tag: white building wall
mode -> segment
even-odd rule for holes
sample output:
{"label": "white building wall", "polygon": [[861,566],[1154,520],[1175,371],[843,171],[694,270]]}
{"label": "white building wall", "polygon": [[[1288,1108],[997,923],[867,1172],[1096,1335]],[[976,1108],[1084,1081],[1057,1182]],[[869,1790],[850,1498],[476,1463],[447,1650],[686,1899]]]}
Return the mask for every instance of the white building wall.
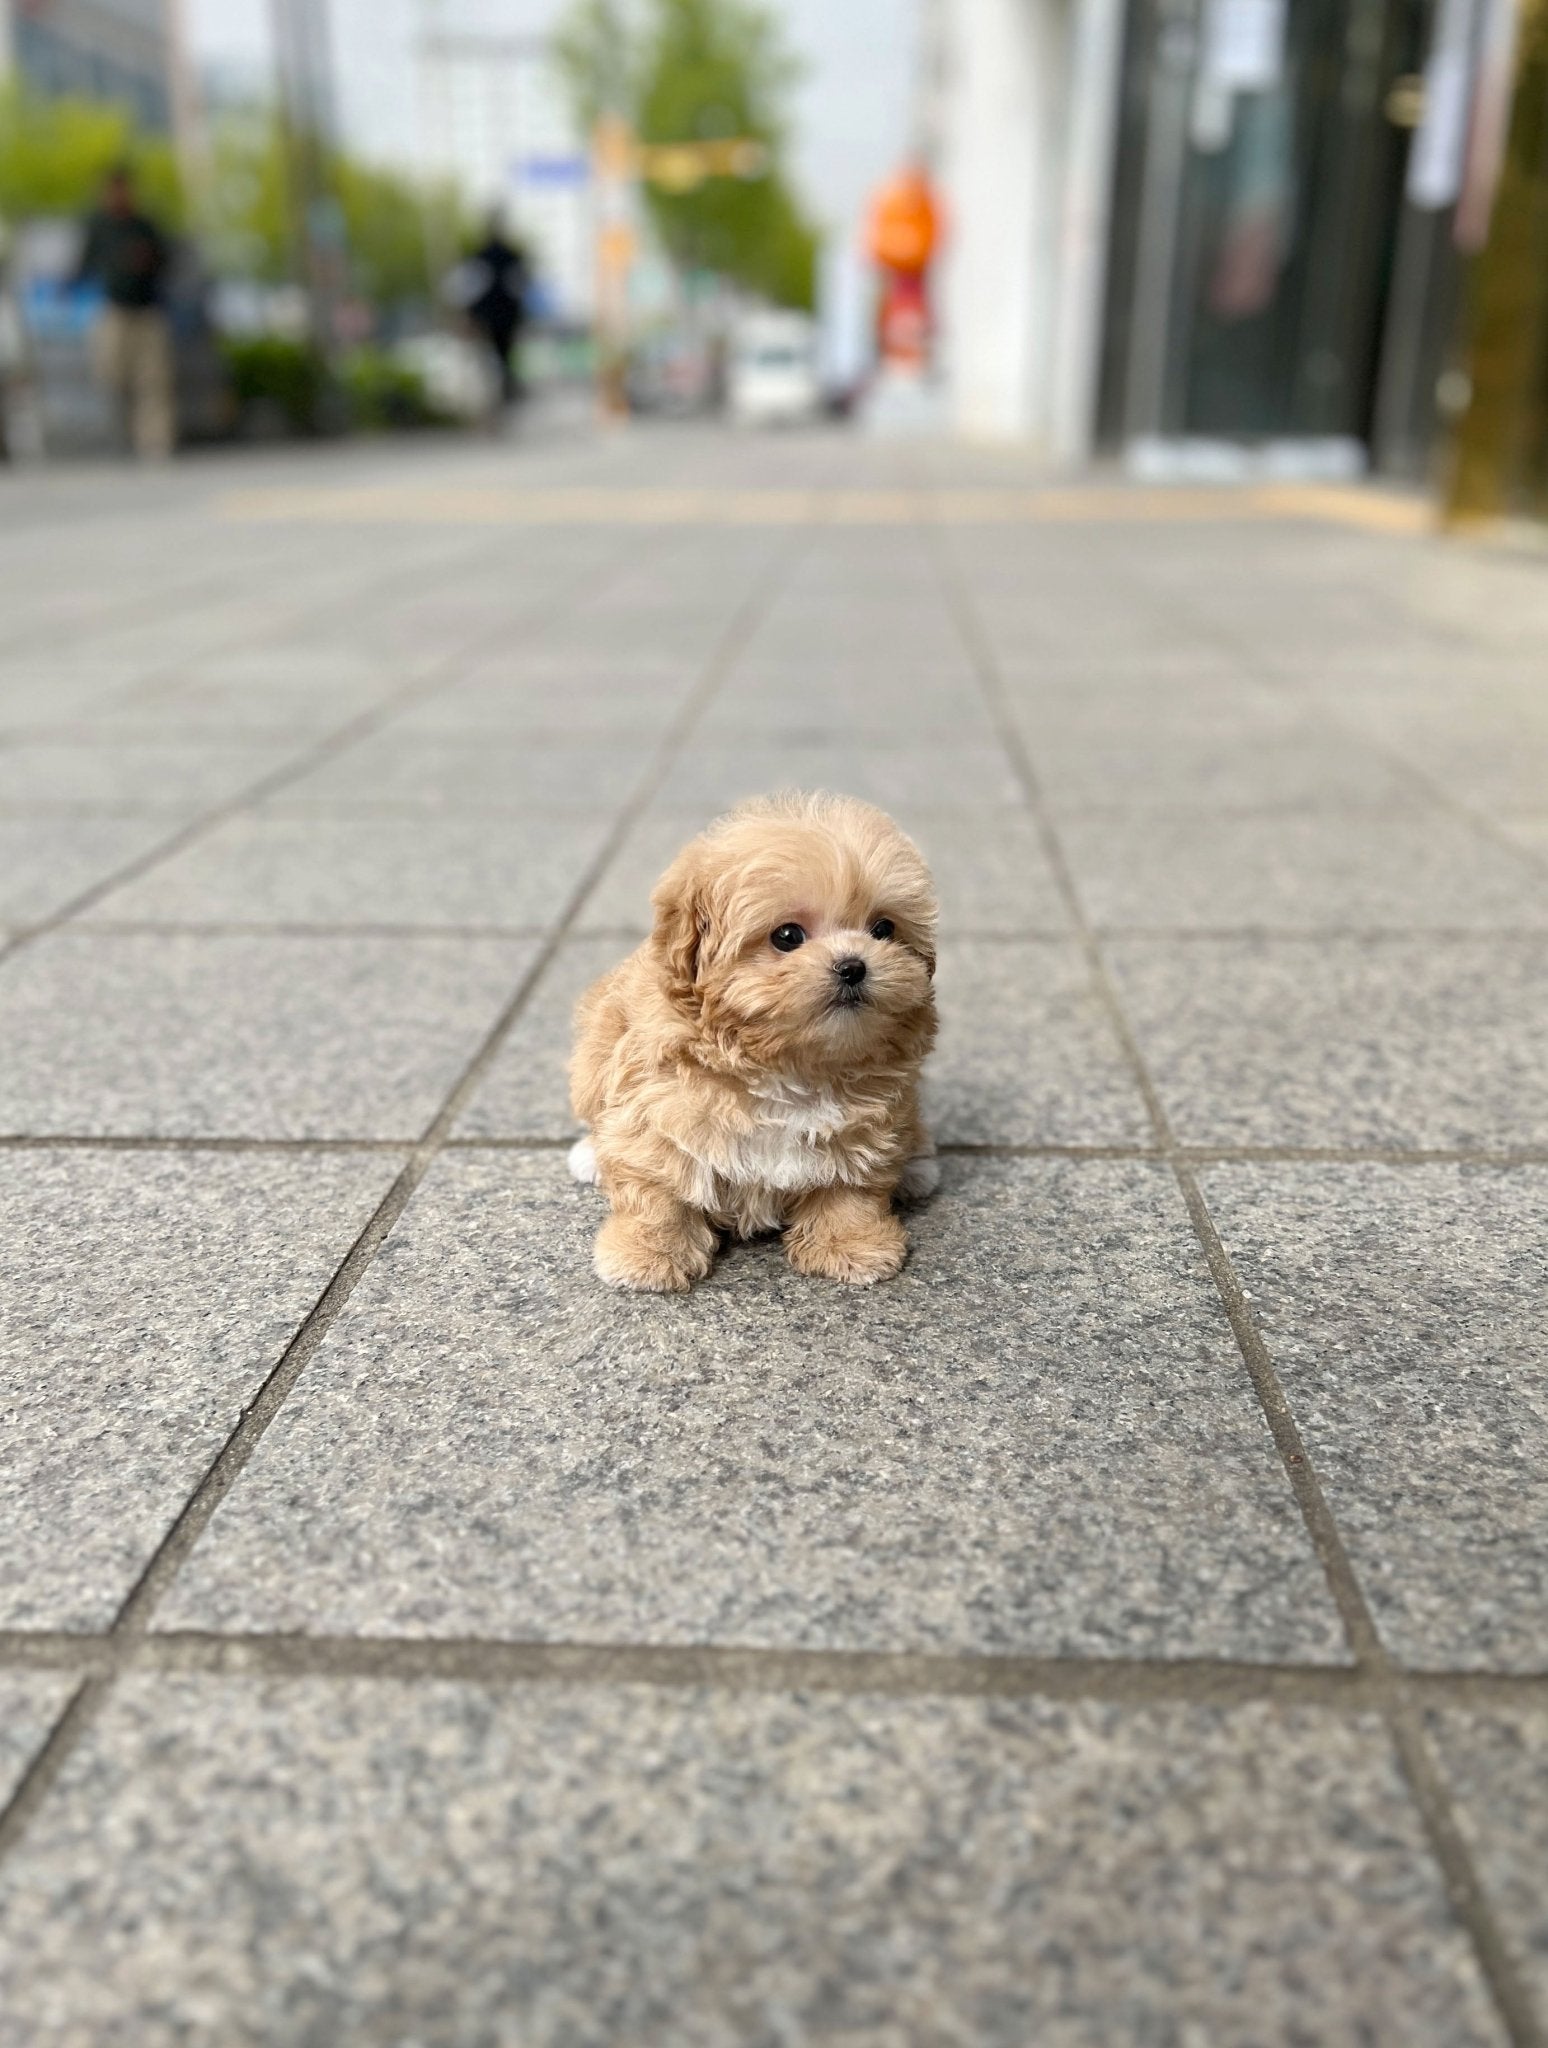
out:
{"label": "white building wall", "polygon": [[937,119],[948,232],[942,279],[946,377],[953,425],[968,436],[1028,440],[1067,461],[1089,453],[1099,341],[1123,0],[948,0],[947,50]]}

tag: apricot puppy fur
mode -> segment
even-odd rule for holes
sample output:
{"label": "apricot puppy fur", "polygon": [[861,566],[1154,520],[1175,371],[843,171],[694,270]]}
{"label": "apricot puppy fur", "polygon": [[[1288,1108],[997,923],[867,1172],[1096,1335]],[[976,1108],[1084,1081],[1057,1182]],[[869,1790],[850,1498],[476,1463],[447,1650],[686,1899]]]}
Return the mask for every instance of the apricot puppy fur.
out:
{"label": "apricot puppy fur", "polygon": [[653,891],[654,927],[649,940],[590,989],[579,1006],[571,1076],[573,1108],[590,1130],[570,1154],[576,1178],[600,1183],[612,1210],[596,1241],[595,1270],[613,1286],[684,1291],[709,1272],[721,1235],[741,1238],[781,1229],[789,1261],[800,1272],[863,1285],[893,1276],[905,1260],[906,1238],[892,1201],[931,1192],[939,1171],[917,1102],[920,1068],[937,1032],[933,988],[937,910],[933,883],[920,853],[884,813],[858,801],[823,794],[757,799],[722,819],[683,850]]}

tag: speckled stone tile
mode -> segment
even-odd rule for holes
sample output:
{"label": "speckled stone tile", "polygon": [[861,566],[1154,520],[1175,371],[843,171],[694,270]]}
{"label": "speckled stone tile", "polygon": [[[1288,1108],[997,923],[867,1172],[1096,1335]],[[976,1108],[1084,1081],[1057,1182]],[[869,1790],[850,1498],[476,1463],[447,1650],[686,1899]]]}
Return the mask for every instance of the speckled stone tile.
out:
{"label": "speckled stone tile", "polygon": [[483,681],[466,681],[420,698],[393,716],[393,735],[416,733],[447,738],[474,737],[500,744],[543,744],[552,739],[580,737],[614,743],[631,739],[646,757],[691,693],[696,680],[690,663],[677,670],[633,675],[609,669],[601,673],[516,675]]}
{"label": "speckled stone tile", "polygon": [[6,2048],[65,2048],[105,2039],[309,2048],[410,2041],[428,2048],[521,2043],[523,2048],[776,2048],[810,2042],[1107,2048],[1116,2043],[1403,2041],[1405,2048],[1503,2048],[1503,2037],[1378,1725],[1302,1711],[663,1692],[643,1688],[396,1686],[134,1679],[123,1684],[75,1754],[0,1883],[6,1921],[0,2031]]}
{"label": "speckled stone tile", "polygon": [[152,687],[121,695],[105,708],[93,723],[121,738],[134,732],[165,737],[178,734],[208,738],[239,734],[307,736],[311,743],[381,705],[405,685],[405,676],[375,672],[371,664],[360,673],[307,675],[306,667],[277,662],[254,675],[223,676],[201,661],[194,673],[161,681]]}
{"label": "speckled stone tile", "polygon": [[305,816],[267,812],[236,817],[116,894],[95,915],[133,921],[287,924],[546,927],[556,922],[606,838],[608,820],[561,814],[540,818],[487,814],[474,817],[381,815]]}
{"label": "speckled stone tile", "polygon": [[814,731],[803,741],[753,745],[706,740],[687,748],[670,770],[657,799],[661,809],[697,809],[712,815],[747,797],[785,789],[831,789],[897,811],[925,806],[964,807],[1015,805],[1022,791],[1009,761],[997,742],[955,743],[925,741],[910,745],[885,745],[866,735]]}
{"label": "speckled stone tile", "polygon": [[426,734],[388,730],[363,740],[331,757],[287,787],[275,808],[291,811],[342,811],[385,808],[416,813],[451,811],[605,810],[622,804],[640,781],[651,757],[648,747],[604,740],[588,743],[546,737],[519,744],[496,744],[470,733],[453,740]]}
{"label": "speckled stone tile", "polygon": [[572,1044],[574,1009],[585,990],[629,951],[629,939],[579,938],[566,943],[550,962],[456,1128],[455,1137],[561,1139],[580,1129],[571,1111],[567,1067]]}
{"label": "speckled stone tile", "polygon": [[926,1068],[926,1110],[938,1143],[1042,1144],[1152,1142],[1153,1134],[1143,1103],[1080,950],[1072,941],[947,942],[940,947],[937,988],[941,1025],[939,1043]]}
{"label": "speckled stone tile", "polygon": [[513,992],[538,942],[527,939],[147,933],[59,930],[0,963],[0,1132],[32,1134],[397,1138],[419,1134]]}
{"label": "speckled stone tile", "polygon": [[1426,1717],[1429,1733],[1449,1781],[1458,1822],[1471,1847],[1486,1895],[1521,1977],[1541,2013],[1548,2013],[1548,1892],[1543,1876],[1548,1830],[1548,1690],[1529,1700],[1433,1710]]}
{"label": "speckled stone tile", "polygon": [[1271,808],[1334,812],[1415,807],[1424,801],[1420,790],[1398,765],[1331,724],[1292,710],[1263,715],[1198,720],[1173,716],[1165,691],[1158,691],[1153,716],[1128,720],[1115,731],[1104,721],[1023,719],[1037,772],[1055,812],[1091,811],[1246,810],[1258,817]]}
{"label": "speckled stone tile", "polygon": [[0,806],[31,810],[104,806],[181,813],[227,800],[299,757],[306,741],[264,744],[255,740],[228,744],[211,741],[146,741],[114,738],[68,743],[26,739],[0,750]]}
{"label": "speckled stone tile", "polygon": [[[1148,1142],[1151,1134],[1143,1107],[1076,947],[1068,943],[964,942],[944,944],[937,978],[942,1025],[940,1045],[928,1064],[926,1094],[933,1129],[940,1143],[1079,1143]],[[634,941],[628,936],[595,936],[569,942],[550,965],[457,1128],[459,1136],[558,1139],[575,1132],[566,1073],[576,1003],[589,984],[625,956]]]}
{"label": "speckled stone tile", "polygon": [[1291,1401],[1385,1640],[1398,1658],[1416,1667],[1537,1671],[1548,1662],[1548,1345],[1542,1311],[1548,1296],[1548,1168],[1232,1166],[1209,1169],[1204,1191]]}
{"label": "speckled stone tile", "polygon": [[1238,816],[1139,813],[1077,816],[1064,821],[1061,834],[1087,914],[1097,925],[1159,929],[1325,932],[1390,928],[1398,930],[1548,928],[1548,891],[1533,864],[1440,808],[1384,815],[1296,813]]}
{"label": "speckled stone tile", "polygon": [[[646,814],[631,829],[583,904],[575,925],[578,931],[643,934],[651,927],[650,893],[680,848],[706,826],[715,814],[709,809]],[[619,947],[619,957],[629,948],[624,944]]]}
{"label": "speckled stone tile", "polygon": [[40,1673],[0,1672],[0,1807],[9,1800],[78,1682],[68,1676]]}
{"label": "speckled stone tile", "polygon": [[700,730],[718,743],[740,742],[747,749],[805,744],[838,733],[864,734],[867,744],[893,745],[927,736],[992,745],[996,736],[981,687],[966,664],[922,671],[913,666],[903,670],[858,659],[814,674],[798,666],[776,676],[740,665],[707,709]]}
{"label": "speckled stone tile", "polygon": [[1541,865],[1548,866],[1548,810],[1497,815],[1494,821],[1510,838]]}
{"label": "speckled stone tile", "polygon": [[945,939],[976,934],[1020,935],[1067,933],[1070,919],[1033,818],[1023,809],[941,810],[910,806],[899,813],[899,821],[924,851],[937,885],[941,909],[941,933]]}
{"label": "speckled stone tile", "polygon": [[793,1276],[775,1245],[736,1248],[690,1298],[665,1302],[607,1291],[589,1270],[600,1199],[569,1184],[562,1155],[444,1156],[395,1230],[161,1609],[164,1625],[893,1648],[1341,1660],[1345,1652],[1323,1582],[1169,1174],[1137,1163],[949,1162],[944,1192],[912,1218],[913,1257],[900,1280],[863,1293]]}
{"label": "speckled stone tile", "polygon": [[1120,940],[1107,945],[1122,1002],[1179,1138],[1198,1144],[1501,1148],[1548,1143],[1548,938],[1467,936],[1441,938]]}
{"label": "speckled stone tile", "polygon": [[8,1306],[0,1339],[0,1408],[8,1418],[0,1442],[0,1627],[103,1628],[395,1176],[402,1162],[395,1153],[284,1155],[70,1151],[13,1153],[0,1184],[0,1288]]}
{"label": "speckled stone tile", "polygon": [[180,818],[163,815],[111,815],[63,816],[36,814],[0,816],[0,918],[18,923],[39,921],[56,913],[85,891],[106,881],[131,862],[144,856],[179,829]]}
{"label": "speckled stone tile", "polygon": [[[939,808],[926,804],[895,807],[896,820],[918,843],[931,865],[941,904],[942,935],[1066,933],[1070,923],[1033,819],[1022,806]],[[582,930],[648,931],[650,890],[680,847],[712,820],[713,808],[666,810],[654,808],[633,828],[584,906],[579,922]]]}

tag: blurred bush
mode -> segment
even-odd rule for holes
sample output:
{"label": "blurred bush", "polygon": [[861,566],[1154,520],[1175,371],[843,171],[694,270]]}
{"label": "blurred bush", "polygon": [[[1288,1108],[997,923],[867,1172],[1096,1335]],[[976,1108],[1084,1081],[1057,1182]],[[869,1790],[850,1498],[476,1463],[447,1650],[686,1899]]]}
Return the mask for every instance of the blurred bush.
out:
{"label": "blurred bush", "polygon": [[276,439],[322,432],[327,416],[328,371],[322,357],[310,343],[271,336],[224,339],[222,351],[238,412],[238,431],[248,439]]}
{"label": "blurred bush", "polygon": [[353,429],[369,432],[419,429],[455,424],[454,417],[435,397],[422,371],[388,350],[362,345],[341,358],[332,372],[311,343],[271,336],[225,340],[221,348],[238,413],[238,431],[245,439],[268,440],[310,436]]}
{"label": "blurred bush", "polygon": [[353,424],[363,431],[416,429],[454,424],[452,416],[437,404],[422,373],[386,351],[368,346],[351,351],[340,363],[339,376]]}

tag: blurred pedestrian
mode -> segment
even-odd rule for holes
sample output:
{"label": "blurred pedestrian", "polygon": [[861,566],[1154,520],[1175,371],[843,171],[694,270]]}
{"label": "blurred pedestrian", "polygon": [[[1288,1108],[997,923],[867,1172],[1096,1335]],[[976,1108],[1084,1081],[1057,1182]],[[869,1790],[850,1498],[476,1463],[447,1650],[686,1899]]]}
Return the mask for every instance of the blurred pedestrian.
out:
{"label": "blurred pedestrian", "polygon": [[142,459],[164,459],[172,454],[175,435],[172,335],[165,299],[171,252],[167,238],[155,222],[139,209],[132,173],[118,166],[105,177],[100,206],[89,218],[74,282],[100,282],[107,302],[94,337],[97,373],[123,411],[133,447]]}
{"label": "blurred pedestrian", "polygon": [[530,272],[524,250],[507,238],[498,210],[489,217],[486,238],[466,265],[467,284],[464,303],[467,317],[494,357],[501,406],[518,403],[523,395],[519,363],[519,348],[526,317]]}

